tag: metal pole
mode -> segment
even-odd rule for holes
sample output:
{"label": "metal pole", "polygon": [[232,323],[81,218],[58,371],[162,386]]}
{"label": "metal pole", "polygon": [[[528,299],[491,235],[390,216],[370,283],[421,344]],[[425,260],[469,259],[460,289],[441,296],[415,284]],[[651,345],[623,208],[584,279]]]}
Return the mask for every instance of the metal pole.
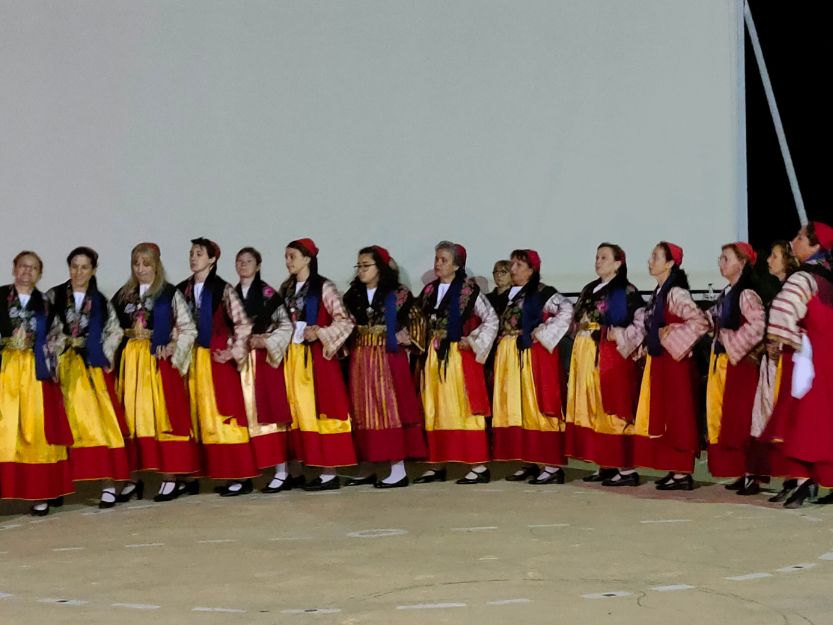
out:
{"label": "metal pole", "polygon": [[755,25],[748,2],[744,1],[744,18],[755,55],[779,144],[790,184],[801,225],[806,225],[808,220],[784,130],[777,104]]}

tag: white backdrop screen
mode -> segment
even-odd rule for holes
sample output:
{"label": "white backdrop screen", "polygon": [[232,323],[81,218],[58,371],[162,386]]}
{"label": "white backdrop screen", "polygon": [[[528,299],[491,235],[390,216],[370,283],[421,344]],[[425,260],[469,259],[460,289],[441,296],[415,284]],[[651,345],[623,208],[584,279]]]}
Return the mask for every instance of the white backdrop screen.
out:
{"label": "white backdrop screen", "polygon": [[694,287],[716,280],[720,244],[745,236],[744,168],[741,145],[737,3],[733,0],[542,0],[226,1],[0,0],[0,208],[0,267],[11,268],[11,257],[23,247],[38,250],[47,264],[42,289],[66,279],[65,255],[74,245],[87,244],[101,252],[99,283],[109,294],[128,277],[130,247],[142,240],[159,242],[171,281],[186,278],[189,239],[204,234],[222,245],[221,275],[234,282],[233,255],[244,244],[264,252],[264,278],[276,285],[284,278],[283,249],[289,240],[310,235],[320,245],[320,270],[343,286],[350,279],[358,248],[374,242],[388,247],[414,289],[432,264],[434,243],[447,238],[468,246],[470,273],[488,276],[493,262],[521,246],[540,250],[545,280],[568,292],[592,280],[595,246],[604,239],[620,243],[629,254],[631,278],[642,287],[651,286],[644,264],[655,241],[667,239],[682,245]]}

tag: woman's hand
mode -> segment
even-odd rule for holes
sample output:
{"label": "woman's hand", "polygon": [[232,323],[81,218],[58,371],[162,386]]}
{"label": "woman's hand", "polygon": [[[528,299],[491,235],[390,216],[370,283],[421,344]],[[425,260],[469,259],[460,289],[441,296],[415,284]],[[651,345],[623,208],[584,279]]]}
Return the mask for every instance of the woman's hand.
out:
{"label": "woman's hand", "polygon": [[261,335],[252,335],[249,340],[249,345],[251,349],[266,349],[266,338]]}
{"label": "woman's hand", "polygon": [[468,341],[468,337],[463,337],[465,338],[461,338],[458,342],[458,350],[463,351],[472,351],[472,348]]}
{"label": "woman's hand", "polygon": [[212,354],[213,361],[223,364],[230,361],[234,357],[230,349],[225,349],[223,350],[215,350]]}
{"label": "woman's hand", "polygon": [[398,345],[408,346],[412,344],[410,338],[408,331],[403,329],[396,333],[396,337]]}
{"label": "woman's hand", "polygon": [[171,345],[165,345],[163,346],[158,346],[155,355],[156,358],[160,360],[169,358],[173,355],[174,349]]}
{"label": "woman's hand", "polygon": [[317,334],[319,326],[312,325],[314,326],[308,326],[304,328],[303,336],[305,341],[309,342],[313,342],[319,339]]}

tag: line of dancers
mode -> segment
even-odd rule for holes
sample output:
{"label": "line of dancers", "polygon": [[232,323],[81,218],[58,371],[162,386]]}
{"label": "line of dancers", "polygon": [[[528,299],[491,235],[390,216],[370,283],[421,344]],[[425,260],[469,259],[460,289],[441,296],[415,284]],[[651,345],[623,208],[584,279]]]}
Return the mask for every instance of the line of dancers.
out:
{"label": "line of dancers", "polygon": [[[658,490],[692,490],[694,461],[701,451],[699,375],[693,353],[707,339],[710,346],[705,404],[708,470],[741,495],[754,495],[771,476],[785,478],[783,489],[770,499],[793,509],[816,495],[818,486],[833,487],[833,227],[818,221],[804,225],[792,241],[772,245],[768,271],[780,281],[780,291],[771,299],[755,269],[757,252],[745,241],[722,245],[718,263],[727,285],[706,311],[691,298],[681,247],[663,240],[651,250],[647,268],[657,285],[646,302],[628,278],[628,263],[622,247],[605,241],[595,251],[595,280],[586,285],[575,303],[541,280],[541,256],[533,249],[518,249],[494,267],[495,289],[486,294],[466,272],[467,250],[457,242],[441,241],[434,249],[434,279],[415,297],[400,281],[397,265],[386,249],[375,244],[358,250],[354,279],[344,294],[318,271],[319,249],[309,237],[292,241],[285,248],[286,279],[277,288],[262,280],[260,252],[249,246],[237,252],[235,286],[216,275],[221,246],[205,237],[191,240],[190,277],[175,286],[167,281],[158,245],[143,242],[132,248],[129,280],[109,299],[99,291],[95,277],[99,255],[89,247],[76,247],[67,257],[69,279],[43,293],[36,288],[44,265],[36,252],[22,251],[13,258],[13,283],[0,288],[0,498],[32,500],[32,515],[46,515],[81,481],[101,481],[100,508],[144,497],[143,472],[156,471],[163,478],[153,500],[163,502],[199,492],[199,477],[219,480],[221,497],[252,493],[252,478],[268,473],[265,493],[369,485],[383,489],[409,486],[405,460],[425,461],[429,467],[414,483],[446,481],[448,462],[469,467],[457,484],[489,483],[489,462],[522,462],[506,479],[538,485],[561,484],[569,456],[597,464],[600,470],[582,479],[610,487],[639,486],[641,466],[667,473],[655,483]],[[342,483],[335,469],[355,465],[359,471]],[[568,372],[559,356],[572,338]],[[303,467],[319,467],[318,475],[307,482]]]}

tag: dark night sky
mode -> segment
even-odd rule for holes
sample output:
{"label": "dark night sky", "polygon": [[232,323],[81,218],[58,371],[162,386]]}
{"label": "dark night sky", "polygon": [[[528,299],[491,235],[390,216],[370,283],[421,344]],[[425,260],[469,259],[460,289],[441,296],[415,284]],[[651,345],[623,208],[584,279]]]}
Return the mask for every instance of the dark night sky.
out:
{"label": "dark night sky", "polygon": [[[828,186],[833,159],[830,154],[832,99],[822,91],[831,89],[831,64],[833,40],[827,32],[833,16],[833,3],[821,0],[750,0],[750,5],[764,53],[808,216],[833,224],[833,215]],[[753,51],[747,35],[746,56],[748,196],[750,241],[757,248],[766,248],[775,239],[791,239],[800,225]]]}

